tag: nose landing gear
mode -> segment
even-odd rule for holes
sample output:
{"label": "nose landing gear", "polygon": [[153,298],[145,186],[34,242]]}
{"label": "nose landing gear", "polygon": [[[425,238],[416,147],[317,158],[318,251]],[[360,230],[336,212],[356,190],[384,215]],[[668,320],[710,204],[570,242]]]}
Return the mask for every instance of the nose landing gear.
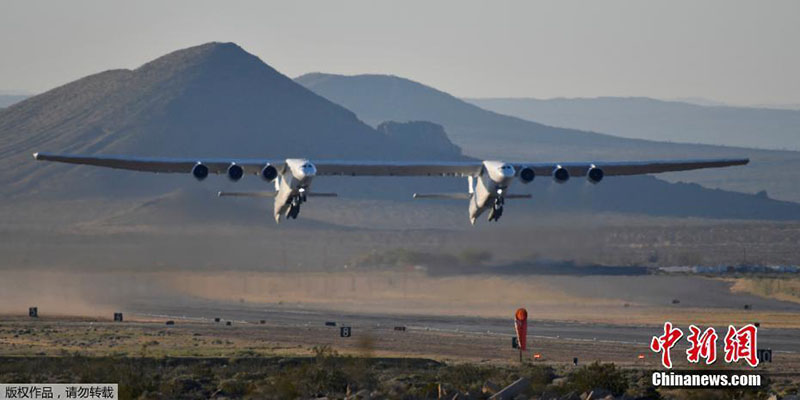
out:
{"label": "nose landing gear", "polygon": [[498,222],[503,212],[504,198],[502,197],[497,197],[490,211],[488,216],[488,220]]}

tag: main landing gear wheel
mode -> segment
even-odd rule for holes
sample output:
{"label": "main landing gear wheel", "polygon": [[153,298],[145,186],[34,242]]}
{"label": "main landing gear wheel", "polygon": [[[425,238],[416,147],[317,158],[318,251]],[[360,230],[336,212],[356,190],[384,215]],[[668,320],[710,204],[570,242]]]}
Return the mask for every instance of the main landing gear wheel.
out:
{"label": "main landing gear wheel", "polygon": [[298,215],[299,215],[300,207],[299,205],[295,206],[290,206],[287,216],[289,218],[293,219],[297,219]]}
{"label": "main landing gear wheel", "polygon": [[502,215],[503,211],[503,207],[504,201],[502,198],[497,198],[488,216],[488,221],[498,221]]}
{"label": "main landing gear wheel", "polygon": [[287,219],[297,219],[300,211],[300,206],[305,200],[305,195],[300,196],[293,197],[290,203],[290,206],[288,210],[286,215]]}

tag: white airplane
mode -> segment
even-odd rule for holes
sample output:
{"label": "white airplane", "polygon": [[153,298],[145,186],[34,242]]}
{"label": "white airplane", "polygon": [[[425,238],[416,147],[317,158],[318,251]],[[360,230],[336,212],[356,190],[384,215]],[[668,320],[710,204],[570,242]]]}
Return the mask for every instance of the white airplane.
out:
{"label": "white airplane", "polygon": [[227,175],[230,180],[238,181],[246,174],[259,175],[266,181],[274,183],[275,191],[263,192],[219,192],[219,196],[274,197],[274,219],[279,223],[282,215],[289,219],[297,219],[301,205],[311,196],[336,196],[336,193],[314,193],[309,190],[315,176],[458,176],[468,178],[468,191],[464,193],[415,194],[413,198],[469,199],[469,217],[472,225],[482,213],[488,210],[488,221],[498,221],[502,214],[505,199],[530,198],[531,194],[511,194],[507,192],[515,178],[528,185],[537,176],[550,176],[556,183],[564,183],[574,176],[585,177],[591,183],[597,184],[606,176],[633,175],[744,165],[748,163],[748,159],[679,160],[673,161],[543,163],[510,163],[498,161],[452,162],[416,162],[312,161],[305,159],[267,160],[248,159],[244,160],[145,158],[116,156],[92,156],[33,153],[34,159],[40,160],[160,173],[190,173],[198,180],[204,180],[210,173]]}

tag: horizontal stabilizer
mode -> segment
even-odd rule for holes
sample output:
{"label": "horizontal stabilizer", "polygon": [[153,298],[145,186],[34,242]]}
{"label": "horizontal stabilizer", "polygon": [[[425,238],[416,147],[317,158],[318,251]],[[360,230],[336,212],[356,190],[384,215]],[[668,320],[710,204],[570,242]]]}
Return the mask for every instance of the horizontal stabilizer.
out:
{"label": "horizontal stabilizer", "polygon": [[472,195],[469,193],[429,193],[431,194],[414,193],[412,198],[419,199],[457,199],[466,200],[470,199]]}
{"label": "horizontal stabilizer", "polygon": [[[469,200],[473,194],[467,193],[432,193],[428,194],[418,193],[414,193],[413,197],[416,199],[454,199]],[[503,197],[506,199],[525,199],[532,198],[532,194],[507,194]]]}
{"label": "horizontal stabilizer", "polygon": [[[239,197],[275,197],[278,192],[272,191],[245,192],[228,192],[220,191],[217,196],[224,197],[222,196]],[[309,192],[305,194],[309,197],[336,197],[339,195],[336,193]]]}
{"label": "horizontal stabilizer", "polygon": [[338,197],[338,194],[336,193],[313,192],[312,192],[310,192],[305,194],[308,196],[311,197]]}
{"label": "horizontal stabilizer", "polygon": [[219,197],[227,196],[236,197],[275,197],[278,193],[273,191],[271,192],[264,191],[256,192],[227,192],[221,191],[217,193]]}

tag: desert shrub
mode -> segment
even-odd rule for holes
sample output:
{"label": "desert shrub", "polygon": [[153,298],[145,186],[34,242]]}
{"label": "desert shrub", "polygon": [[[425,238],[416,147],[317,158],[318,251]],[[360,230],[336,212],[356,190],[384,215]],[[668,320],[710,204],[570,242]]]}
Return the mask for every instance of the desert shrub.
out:
{"label": "desert shrub", "polygon": [[218,387],[222,394],[229,397],[238,398],[244,396],[248,391],[248,384],[246,380],[241,378],[231,378],[233,379],[228,379],[221,382]]}
{"label": "desert shrub", "polygon": [[468,364],[458,364],[442,368],[439,372],[439,379],[442,384],[447,386],[451,386],[461,391],[473,393],[479,393],[482,386],[486,381],[493,377],[493,372],[490,368]]}
{"label": "desert shrub", "polygon": [[273,379],[273,381],[262,387],[259,394],[263,396],[263,398],[286,399],[294,399],[300,397],[301,394],[297,386],[293,380],[293,378],[285,374],[280,374]]}
{"label": "desert shrub", "polygon": [[647,371],[638,371],[629,379],[632,383],[624,394],[630,397],[640,399],[660,399],[661,395],[652,384],[652,379],[651,372]]}
{"label": "desert shrub", "polygon": [[348,382],[348,378],[338,364],[337,360],[333,359],[328,359],[323,362],[318,362],[306,364],[300,367],[295,373],[297,381],[302,382],[301,391],[305,394],[313,395],[316,394],[337,394],[345,392]]}
{"label": "desert shrub", "polygon": [[285,371],[278,372],[266,380],[266,384],[261,386],[260,393],[274,393],[275,398],[315,397],[323,395],[332,395],[345,393],[348,383],[347,377],[337,369],[319,365],[315,363],[310,363],[291,368]]}
{"label": "desert shrub", "polygon": [[194,377],[190,376],[178,376],[171,379],[166,380],[159,386],[159,391],[165,395],[172,398],[183,397],[181,398],[196,397],[203,397],[203,386],[201,382]]}
{"label": "desert shrub", "polygon": [[698,388],[686,388],[680,389],[665,390],[664,396],[668,398],[679,400],[766,400],[770,395],[765,391],[759,391],[755,389],[720,389]]}
{"label": "desert shrub", "polygon": [[423,384],[417,383],[419,384],[409,387],[406,394],[409,398],[432,399],[437,398],[438,394],[438,383],[431,381]]}
{"label": "desert shrub", "polygon": [[544,391],[549,384],[553,381],[556,376],[553,368],[549,366],[529,365],[520,369],[518,373],[511,377],[510,382],[521,377],[525,377],[529,378],[531,386],[531,391],[535,393],[540,393]]}
{"label": "desert shrub", "polygon": [[569,377],[567,387],[579,393],[596,389],[604,389],[618,396],[627,390],[629,384],[624,372],[613,363],[605,364],[595,362],[591,364],[580,368],[570,374]]}

